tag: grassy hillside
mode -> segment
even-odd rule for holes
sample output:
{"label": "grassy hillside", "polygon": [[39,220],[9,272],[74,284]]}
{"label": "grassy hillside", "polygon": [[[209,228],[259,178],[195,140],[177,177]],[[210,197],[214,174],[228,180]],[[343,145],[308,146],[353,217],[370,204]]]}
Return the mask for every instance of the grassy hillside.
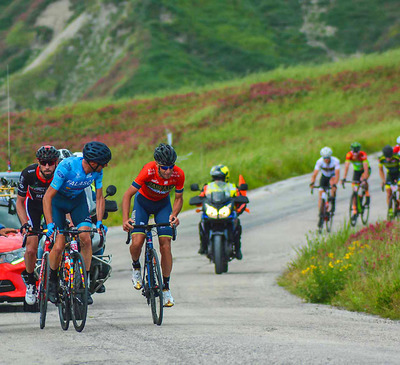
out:
{"label": "grassy hillside", "polygon": [[234,78],[256,72],[308,62],[321,63],[347,55],[383,51],[400,45],[400,10],[396,0],[320,1],[232,0],[203,0],[199,2],[168,0],[106,0],[86,1],[71,0],[64,29],[69,25],[76,30],[72,37],[64,39],[38,66],[23,73],[24,68],[32,63],[57,36],[54,29],[42,19],[49,6],[56,6],[61,0],[3,0],[0,5],[0,84],[8,64],[12,74],[12,94],[17,108],[42,108],[59,104],[98,97],[111,97],[116,99],[163,90],[175,90],[185,85],[191,87]]}
{"label": "grassy hillside", "polygon": [[[118,202],[142,166],[151,159],[154,147],[161,141],[166,141],[167,132],[173,132],[173,143],[179,155],[179,164],[187,174],[186,189],[194,182],[202,183],[208,181],[210,166],[219,163],[226,163],[230,168],[235,181],[241,172],[252,188],[311,171],[322,147],[327,144],[332,147],[336,156],[343,160],[350,143],[355,140],[360,141],[367,152],[375,152],[388,143],[393,144],[399,132],[400,110],[400,69],[398,63],[400,49],[380,55],[375,55],[313,67],[295,67],[262,74],[256,74],[227,83],[214,84],[202,89],[190,90],[183,89],[179,94],[161,94],[111,103],[105,100],[101,102],[85,102],[58,108],[48,108],[44,111],[28,111],[12,114],[12,158],[15,170],[20,169],[33,160],[34,152],[41,144],[48,143],[75,151],[80,150],[87,141],[97,139],[110,145],[113,152],[113,159],[105,174],[106,183],[115,183],[119,190],[117,197]],[[0,146],[6,146],[7,126],[7,114],[0,117]],[[6,147],[1,149],[2,169],[6,169]]]}

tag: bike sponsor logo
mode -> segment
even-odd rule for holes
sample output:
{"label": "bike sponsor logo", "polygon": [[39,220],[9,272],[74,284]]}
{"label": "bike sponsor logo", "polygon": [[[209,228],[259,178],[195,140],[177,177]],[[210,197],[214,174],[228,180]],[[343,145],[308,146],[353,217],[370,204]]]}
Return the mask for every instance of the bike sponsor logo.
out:
{"label": "bike sponsor logo", "polygon": [[63,179],[65,178],[64,174],[60,171],[58,169],[57,174],[58,176]]}
{"label": "bike sponsor logo", "polygon": [[158,194],[165,194],[170,192],[174,187],[174,185],[167,185],[165,186],[154,183],[151,180],[150,182],[146,182],[146,186],[151,190]]}

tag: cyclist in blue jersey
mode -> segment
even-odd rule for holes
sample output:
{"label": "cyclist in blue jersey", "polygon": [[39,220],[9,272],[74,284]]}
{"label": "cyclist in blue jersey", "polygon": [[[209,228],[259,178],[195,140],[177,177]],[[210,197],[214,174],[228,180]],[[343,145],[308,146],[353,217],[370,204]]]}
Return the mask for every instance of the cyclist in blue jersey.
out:
{"label": "cyclist in blue jersey", "polygon": [[[65,225],[66,215],[69,213],[74,224],[79,230],[87,230],[91,229],[91,219],[84,189],[89,186],[94,182],[96,190],[96,212],[98,220],[96,226],[100,234],[102,229],[107,229],[102,223],[105,206],[105,201],[102,190],[103,168],[107,166],[112,157],[111,150],[103,143],[94,141],[86,144],[83,149],[83,157],[70,157],[65,159],[58,165],[52,182],[43,199],[43,208],[48,230],[47,235],[51,236],[59,229],[63,229]],[[59,265],[65,245],[65,237],[61,234],[56,234],[55,243],[53,248],[49,256],[50,262],[49,299],[53,304],[56,300],[57,280],[57,269]],[[80,235],[81,251],[85,264],[88,273],[90,270],[92,251],[90,233],[85,232]],[[92,304],[93,301],[89,293],[88,304]]]}

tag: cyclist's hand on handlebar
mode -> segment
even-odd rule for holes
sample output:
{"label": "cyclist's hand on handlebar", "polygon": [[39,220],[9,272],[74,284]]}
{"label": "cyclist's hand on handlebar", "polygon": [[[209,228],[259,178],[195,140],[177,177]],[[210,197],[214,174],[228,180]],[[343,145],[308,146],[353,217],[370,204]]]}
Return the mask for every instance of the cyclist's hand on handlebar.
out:
{"label": "cyclist's hand on handlebar", "polygon": [[19,231],[20,231],[21,234],[25,234],[29,231],[30,231],[32,227],[31,226],[29,223],[26,223],[22,225]]}
{"label": "cyclist's hand on handlebar", "polygon": [[97,229],[99,234],[102,235],[107,233],[108,229],[108,227],[102,224],[102,221],[97,221],[96,226]]}
{"label": "cyclist's hand on handlebar", "polygon": [[385,188],[385,182],[382,182],[381,185],[382,192],[384,192]]}
{"label": "cyclist's hand on handlebar", "polygon": [[130,219],[129,219],[123,222],[123,230],[126,232],[128,232],[133,229],[133,224],[134,224],[132,220]]}
{"label": "cyclist's hand on handlebar", "polygon": [[178,217],[171,215],[170,214],[169,221],[171,225],[171,228],[174,224],[177,227],[178,226],[180,222],[178,218]]}
{"label": "cyclist's hand on handlebar", "polygon": [[56,229],[56,227],[55,223],[51,222],[52,223],[47,224],[47,231],[46,235],[47,237],[51,237]]}

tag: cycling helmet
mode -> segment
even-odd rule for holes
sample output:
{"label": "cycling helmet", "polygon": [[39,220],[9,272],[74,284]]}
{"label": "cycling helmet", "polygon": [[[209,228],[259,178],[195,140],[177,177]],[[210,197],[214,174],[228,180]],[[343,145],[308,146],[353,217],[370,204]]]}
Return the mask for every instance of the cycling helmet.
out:
{"label": "cycling helmet", "polygon": [[333,152],[332,152],[331,148],[327,147],[325,147],[321,149],[320,153],[321,157],[325,158],[329,158],[331,157]]}
{"label": "cycling helmet", "polygon": [[85,144],[85,145],[82,152],[83,152],[83,158],[88,162],[95,162],[99,164],[104,166],[105,165],[111,160],[112,156],[111,152],[107,145],[101,142],[93,141]]}
{"label": "cycling helmet", "polygon": [[177,158],[177,155],[173,147],[167,144],[162,143],[161,142],[159,146],[155,148],[154,157],[155,161],[160,165],[169,166],[174,164]]}
{"label": "cycling helmet", "polygon": [[53,161],[58,160],[58,159],[60,155],[59,151],[53,146],[47,145],[41,147],[37,150],[36,155],[37,159],[43,161]]}
{"label": "cycling helmet", "polygon": [[386,158],[391,158],[393,155],[393,149],[390,145],[386,145],[382,150],[383,154]]}
{"label": "cycling helmet", "polygon": [[219,165],[213,166],[210,171],[210,174],[214,181],[215,180],[222,180],[226,182],[230,181],[229,180],[229,170],[227,166],[220,164]]}
{"label": "cycling helmet", "polygon": [[350,146],[351,150],[356,153],[357,151],[358,153],[361,149],[361,144],[358,142],[353,142]]}
{"label": "cycling helmet", "polygon": [[59,159],[59,161],[61,161],[68,157],[70,157],[74,155],[67,149],[60,149],[58,150],[60,154]]}
{"label": "cycling helmet", "polygon": [[78,152],[74,152],[73,155],[73,156],[78,157],[83,157],[83,153],[80,151],[76,151]]}
{"label": "cycling helmet", "polygon": [[400,136],[396,138],[398,139],[396,141],[399,146],[400,144]]}

